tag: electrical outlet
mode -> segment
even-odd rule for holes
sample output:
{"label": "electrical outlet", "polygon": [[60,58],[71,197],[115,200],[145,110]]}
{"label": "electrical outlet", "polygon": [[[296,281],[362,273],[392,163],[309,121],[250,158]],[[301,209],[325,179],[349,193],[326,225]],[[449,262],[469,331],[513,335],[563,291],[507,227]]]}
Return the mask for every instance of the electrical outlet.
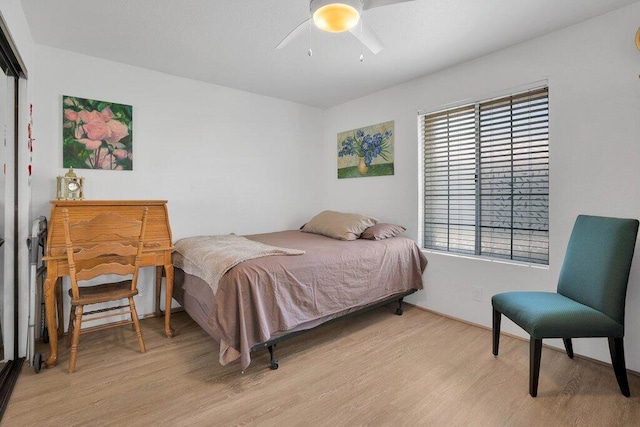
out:
{"label": "electrical outlet", "polygon": [[472,299],[476,301],[481,301],[482,299],[482,289],[481,287],[473,286],[472,289]]}

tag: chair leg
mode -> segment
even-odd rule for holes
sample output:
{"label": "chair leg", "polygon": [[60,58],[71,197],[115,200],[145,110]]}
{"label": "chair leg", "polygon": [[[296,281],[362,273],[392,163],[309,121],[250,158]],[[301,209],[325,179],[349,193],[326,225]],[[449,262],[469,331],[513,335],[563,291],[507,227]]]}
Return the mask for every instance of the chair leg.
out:
{"label": "chair leg", "polygon": [[530,343],[530,375],[529,392],[532,397],[537,397],[537,392],[540,366],[542,347],[542,339],[535,339],[531,336]]}
{"label": "chair leg", "polygon": [[68,371],[69,373],[73,373],[75,371],[77,352],[81,327],[82,318],[83,310],[83,306],[81,305],[75,308],[75,324],[73,330],[73,336],[71,348],[70,359]]}
{"label": "chair leg", "polygon": [[129,297],[129,302],[130,310],[138,341],[141,353],[146,353],[146,348],[143,340],[138,318],[134,302],[133,297]]}
{"label": "chair leg", "polygon": [[67,335],[66,342],[68,348],[71,344],[71,339],[73,332],[74,325],[75,309],[74,311],[75,306],[71,305],[70,308],[69,319]]}
{"label": "chair leg", "polygon": [[493,308],[493,355],[496,356],[498,355],[499,343],[501,323],[501,313],[497,310]]}
{"label": "chair leg", "polygon": [[609,347],[612,360],[612,364],[621,393],[626,397],[630,397],[630,391],[627,376],[624,352],[623,338],[618,338],[608,337]]}
{"label": "chair leg", "polygon": [[565,346],[566,352],[569,358],[573,358],[574,356],[571,338],[563,338],[564,346]]}

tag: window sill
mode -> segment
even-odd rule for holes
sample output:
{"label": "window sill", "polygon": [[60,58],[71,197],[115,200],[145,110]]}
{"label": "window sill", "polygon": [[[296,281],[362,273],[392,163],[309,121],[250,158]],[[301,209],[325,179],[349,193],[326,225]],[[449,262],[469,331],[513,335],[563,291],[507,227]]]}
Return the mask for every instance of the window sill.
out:
{"label": "window sill", "polygon": [[420,250],[425,254],[429,253],[434,254],[451,257],[466,259],[477,261],[518,266],[523,267],[527,267],[536,269],[547,270],[549,269],[549,265],[537,264],[511,260],[507,260],[494,258],[484,257],[486,256],[466,255],[447,252],[429,249],[421,248]]}

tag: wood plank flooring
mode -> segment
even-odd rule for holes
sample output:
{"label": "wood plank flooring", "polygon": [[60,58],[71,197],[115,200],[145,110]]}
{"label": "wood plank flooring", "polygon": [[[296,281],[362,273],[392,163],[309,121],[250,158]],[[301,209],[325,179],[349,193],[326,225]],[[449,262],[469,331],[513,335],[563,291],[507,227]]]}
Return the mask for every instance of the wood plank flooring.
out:
{"label": "wood plank flooring", "polygon": [[499,358],[492,355],[490,331],[407,306],[403,316],[394,316],[394,304],[320,328],[278,345],[279,370],[268,369],[268,351],[254,352],[251,366],[242,374],[237,362],[223,368],[217,361],[218,345],[183,312],[171,316],[176,335],[172,340],[164,337],[162,321],[154,317],[141,322],[148,353],[139,354],[134,332],[127,328],[107,330],[81,337],[76,374],[66,374],[69,352],[62,340],[58,366],[36,373],[25,364],[2,421],[2,426],[149,425],[202,426],[252,425],[277,426],[343,426],[368,425],[421,426],[546,426],[550,425],[611,426],[637,426],[640,422],[640,377],[629,376],[632,398],[621,396],[612,369],[586,360],[570,359],[560,352],[543,348],[538,398],[528,396],[528,342],[502,336]]}

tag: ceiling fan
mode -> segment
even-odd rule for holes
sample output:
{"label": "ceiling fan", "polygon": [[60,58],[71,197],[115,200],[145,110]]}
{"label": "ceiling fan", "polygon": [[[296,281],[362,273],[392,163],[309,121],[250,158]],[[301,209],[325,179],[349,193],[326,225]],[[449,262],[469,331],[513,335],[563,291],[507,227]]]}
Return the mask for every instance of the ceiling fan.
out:
{"label": "ceiling fan", "polygon": [[363,11],[375,8],[414,0],[310,0],[310,17],[295,28],[280,42],[276,49],[280,49],[284,47],[292,40],[300,34],[313,22],[319,29],[329,32],[340,32],[349,31],[375,55],[385,47],[374,31],[361,17]]}

